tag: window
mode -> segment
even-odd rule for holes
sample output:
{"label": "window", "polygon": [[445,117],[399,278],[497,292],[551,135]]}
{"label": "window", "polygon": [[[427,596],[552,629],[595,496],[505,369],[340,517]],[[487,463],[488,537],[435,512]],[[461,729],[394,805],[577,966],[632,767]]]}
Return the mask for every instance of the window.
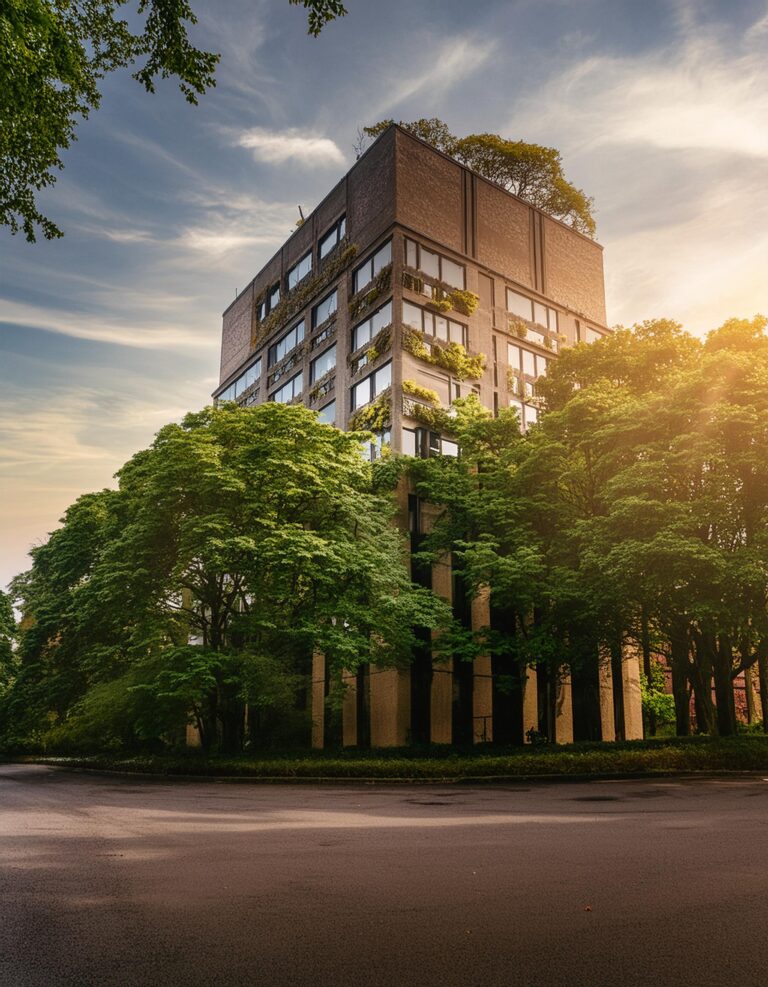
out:
{"label": "window", "polygon": [[357,267],[353,274],[353,294],[355,294],[370,283],[382,269],[391,262],[391,239],[380,247],[362,264]]}
{"label": "window", "polygon": [[351,389],[351,407],[353,411],[358,409],[370,402],[390,386],[391,382],[391,361],[362,380]]}
{"label": "window", "polygon": [[234,400],[254,384],[259,381],[261,374],[261,359],[259,358],[253,363],[241,374],[223,391],[216,396],[216,403]]}
{"label": "window", "polygon": [[312,253],[310,249],[293,267],[291,267],[287,274],[287,283],[289,291],[293,289],[299,282],[311,272],[312,268]]}
{"label": "window", "polygon": [[381,458],[383,446],[389,444],[391,440],[391,433],[389,429],[379,433],[374,433],[374,441],[364,444],[364,456],[372,462]]}
{"label": "window", "polygon": [[263,321],[266,317],[277,305],[280,299],[280,287],[278,283],[265,293],[264,298],[257,304],[257,317],[258,321]]}
{"label": "window", "polygon": [[468,331],[466,326],[439,314],[404,301],[403,306],[403,323],[424,333],[445,341],[458,343],[467,346]]}
{"label": "window", "polygon": [[553,333],[558,333],[558,315],[557,311],[539,302],[535,301],[512,289],[507,287],[507,308],[508,312],[529,322],[534,322]]}
{"label": "window", "polygon": [[585,327],[585,341],[588,343],[592,343],[598,341],[603,338],[603,334],[600,332],[590,327]]}
{"label": "window", "polygon": [[383,328],[391,324],[392,318],[392,303],[390,301],[371,315],[368,319],[353,329],[352,334],[352,352],[354,352],[371,341]]}
{"label": "window", "polygon": [[288,403],[301,395],[303,387],[303,373],[300,372],[276,391],[269,396],[269,400],[279,403]]}
{"label": "window", "polygon": [[336,345],[334,344],[326,350],[319,356],[310,363],[310,384],[321,378],[327,373],[336,367]]}
{"label": "window", "polygon": [[521,368],[522,352],[521,347],[516,344],[508,343],[508,362],[511,369],[519,372]]}
{"label": "window", "polygon": [[532,405],[524,402],[517,398],[509,398],[509,406],[516,409],[519,417],[521,428],[525,430],[538,421],[538,410]]}
{"label": "window", "polygon": [[344,215],[323,235],[319,242],[319,255],[321,260],[331,253],[344,237],[346,230],[346,221]]}
{"label": "window", "polygon": [[535,357],[533,353],[527,350],[522,350],[522,369],[524,374],[531,376],[536,376],[536,370]]}
{"label": "window", "polygon": [[405,242],[406,265],[416,269],[429,276],[453,287],[464,290],[465,286],[465,269],[463,265],[457,263],[442,255],[427,249],[420,244],[406,237]]}
{"label": "window", "polygon": [[403,454],[421,458],[428,458],[440,455],[458,457],[459,453],[459,448],[456,442],[443,437],[439,433],[423,428],[410,429],[403,427],[402,432],[402,450]]}
{"label": "window", "polygon": [[333,425],[335,424],[336,414],[336,401],[332,401],[321,409],[318,414],[318,422]]}
{"label": "window", "polygon": [[305,329],[305,324],[303,320],[298,323],[274,344],[269,347],[268,354],[268,366],[270,367],[280,361],[304,339]]}
{"label": "window", "polygon": [[337,311],[337,291],[335,290],[314,307],[312,314],[312,328],[316,328],[330,318]]}

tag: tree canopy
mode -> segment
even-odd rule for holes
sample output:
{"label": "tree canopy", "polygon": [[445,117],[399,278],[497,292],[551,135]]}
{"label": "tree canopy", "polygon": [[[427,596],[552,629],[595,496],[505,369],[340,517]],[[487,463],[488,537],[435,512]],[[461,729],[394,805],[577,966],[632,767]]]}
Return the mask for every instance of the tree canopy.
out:
{"label": "tree canopy", "polygon": [[340,685],[341,672],[370,661],[389,666],[408,660],[415,627],[442,627],[451,619],[445,604],[411,583],[403,559],[402,536],[394,525],[392,495],[375,491],[373,469],[361,456],[359,435],[319,424],[310,410],[270,403],[254,408],[208,408],[160,431],[152,447],[137,454],[119,471],[119,489],[84,496],[73,505],[47,543],[33,550],[33,567],[13,584],[28,625],[19,642],[20,669],[3,707],[4,731],[35,736],[55,727],[60,738],[111,734],[116,742],[172,735],[191,716],[207,747],[218,738],[229,751],[242,747],[245,706],[253,726],[260,711],[293,715],[297,684],[308,671],[314,651],[323,653]]}
{"label": "tree canopy", "polygon": [[[588,236],[594,237],[596,229],[593,213],[594,201],[567,180],[563,172],[561,155],[556,149],[505,138],[495,134],[472,134],[462,138],[456,137],[441,119],[431,118],[407,122],[400,121],[400,125],[445,153],[453,157],[485,177]],[[363,128],[357,150],[361,151],[367,139],[375,138],[395,121],[388,119]]]}
{"label": "tree canopy", "polygon": [[[34,243],[38,229],[47,239],[63,235],[58,226],[38,210],[35,193],[53,184],[62,165],[61,154],[76,138],[77,123],[100,105],[100,84],[105,75],[125,66],[137,66],[133,77],[149,92],[154,92],[157,78],[175,78],[187,101],[193,104],[215,81],[215,71],[220,55],[195,47],[188,31],[197,21],[189,0],[137,0],[129,5],[142,21],[141,29],[135,31],[122,15],[129,0],[0,0],[0,223]],[[340,0],[289,0],[289,4],[303,6],[307,11],[309,33],[317,37],[326,23],[347,13]]]}
{"label": "tree canopy", "polygon": [[670,663],[678,733],[690,732],[689,699],[694,697],[696,730],[727,735],[736,732],[733,682],[743,671],[759,673],[764,723],[768,714],[768,470],[763,452],[768,436],[768,341],[765,318],[730,320],[702,342],[667,319],[618,330],[598,343],[567,348],[536,387],[544,411],[541,422],[522,437],[513,411],[502,411],[496,420],[475,409],[459,408],[454,423],[463,458],[414,462],[411,472],[421,495],[445,508],[426,546],[436,556],[451,550],[460,560],[469,593],[490,589],[494,609],[505,614],[504,631],[491,633],[490,646],[514,655],[520,665],[536,664],[550,680],[567,666],[574,678],[575,730],[581,740],[600,737],[599,668],[607,660],[619,677],[622,652],[629,645],[643,655],[648,689],[658,679],[654,663],[661,658]]}

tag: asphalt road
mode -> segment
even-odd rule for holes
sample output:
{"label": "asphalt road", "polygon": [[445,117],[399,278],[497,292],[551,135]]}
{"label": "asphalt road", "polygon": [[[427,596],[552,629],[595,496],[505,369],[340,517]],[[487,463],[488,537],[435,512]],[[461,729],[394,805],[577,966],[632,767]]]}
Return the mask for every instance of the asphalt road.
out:
{"label": "asphalt road", "polygon": [[768,779],[637,781],[528,787],[302,786],[153,781],[70,774],[39,766],[0,765],[0,985],[270,984],[325,985],[619,985],[631,984],[768,985]]}

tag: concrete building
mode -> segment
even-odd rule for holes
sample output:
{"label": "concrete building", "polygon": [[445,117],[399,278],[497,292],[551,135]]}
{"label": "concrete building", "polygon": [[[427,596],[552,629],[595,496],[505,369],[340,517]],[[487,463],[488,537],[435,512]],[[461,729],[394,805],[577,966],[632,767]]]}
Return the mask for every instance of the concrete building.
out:
{"label": "concrete building", "polygon": [[[473,391],[491,411],[515,405],[526,428],[538,417],[533,385],[562,347],[606,333],[602,247],[394,125],[371,146],[224,313],[218,400],[301,402],[318,411],[321,420],[345,428],[360,424],[378,433],[367,453],[376,458],[383,443],[407,455],[457,455],[455,442],[435,426],[434,409]],[[367,669],[346,678],[341,733],[345,744],[399,745],[411,742],[523,741],[529,730],[547,731],[563,743],[580,736],[578,709],[567,668],[550,683],[530,668],[510,695],[495,686],[500,675],[510,672],[489,657],[469,663],[433,663],[428,641],[409,669]],[[622,663],[621,684],[613,681],[609,662],[603,667],[599,685],[603,739],[642,737],[638,660],[628,655]],[[497,620],[486,597],[466,600],[449,558],[428,573],[414,574],[452,602],[459,618],[477,628]],[[317,655],[313,675],[313,744],[320,746],[332,737],[324,700],[330,686],[322,655]],[[403,488],[400,492],[401,523],[415,546],[428,528],[434,511]],[[459,342],[470,357],[485,354],[485,365],[463,380],[452,373],[446,347]]]}

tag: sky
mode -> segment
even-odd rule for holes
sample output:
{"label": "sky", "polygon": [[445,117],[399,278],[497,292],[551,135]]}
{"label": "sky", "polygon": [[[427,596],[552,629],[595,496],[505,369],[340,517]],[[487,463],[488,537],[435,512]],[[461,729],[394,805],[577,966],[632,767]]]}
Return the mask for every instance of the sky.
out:
{"label": "sky", "polygon": [[605,263],[609,325],[665,316],[702,335],[732,316],[768,315],[768,1],[764,0],[391,0],[347,0],[348,17],[328,25],[318,39],[307,37],[304,13],[284,0],[191,0],[200,20],[192,35],[198,45],[221,52],[217,86],[191,108],[169,80],[148,96],[125,70],[104,80],[102,107],[83,123],[55,187],[40,196],[40,206],[66,231],[64,239],[31,245],[0,230],[0,587],[30,564],[26,552],[55,528],[63,512],[80,494],[114,484],[113,475],[162,425],[206,404],[218,380],[221,313],[294,229],[299,204],[307,215],[351,165],[358,128],[385,118],[441,117],[456,134],[488,132],[560,148],[567,178],[593,196]]}

